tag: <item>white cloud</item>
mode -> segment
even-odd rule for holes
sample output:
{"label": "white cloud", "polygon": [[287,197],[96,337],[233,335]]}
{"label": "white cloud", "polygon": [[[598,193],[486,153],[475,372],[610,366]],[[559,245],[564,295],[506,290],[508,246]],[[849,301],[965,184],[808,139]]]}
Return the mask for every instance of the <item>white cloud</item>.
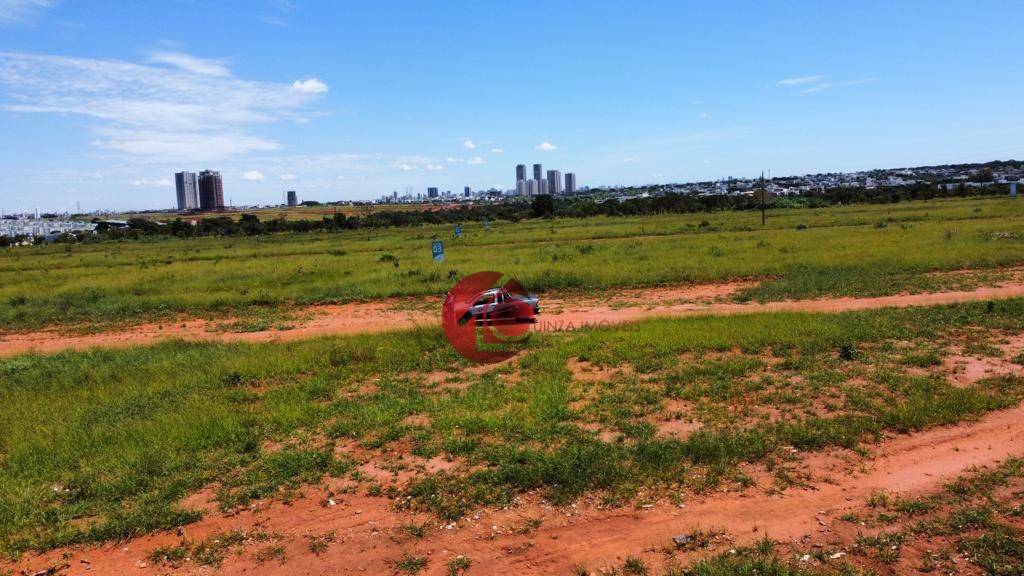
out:
{"label": "white cloud", "polygon": [[134,187],[171,187],[175,184],[169,179],[163,178],[165,179],[140,179],[131,181],[130,185]]}
{"label": "white cloud", "polygon": [[622,159],[623,164],[624,163],[630,163],[635,161],[637,159],[634,157],[626,157]]}
{"label": "white cloud", "polygon": [[450,156],[446,158],[446,161],[450,163],[460,163],[464,162],[464,159]]}
{"label": "white cloud", "polygon": [[[0,52],[0,109],[18,113],[41,113],[83,116],[97,121],[93,126],[95,146],[141,157],[152,157],[161,161],[212,161],[239,154],[279,149],[276,142],[247,132],[254,125],[300,117],[303,109],[316,95],[292,90],[289,84],[248,81],[225,75],[222,61],[205,60],[178,53],[173,58],[159,57],[159,63],[172,63],[173,67],[138,64],[122,61],[7,52]],[[207,75],[188,71],[187,67],[206,69]]]}
{"label": "white cloud", "polygon": [[265,176],[261,172],[253,170],[244,172],[243,176],[244,180],[256,182],[265,180]]}
{"label": "white cloud", "polygon": [[471,139],[466,139],[463,143],[463,147],[469,149],[474,149],[477,147],[475,143],[473,143]]}
{"label": "white cloud", "polygon": [[341,175],[338,176],[337,175],[335,179],[341,181],[346,179],[345,176]]}
{"label": "white cloud", "polygon": [[324,82],[317,78],[310,78],[305,80],[292,82],[291,91],[307,94],[318,94],[328,92],[329,88]]}
{"label": "white cloud", "polygon": [[469,158],[471,159],[467,160],[467,164],[472,165],[481,165],[485,163],[485,161],[482,157],[476,156],[478,157]]}
{"label": "white cloud", "polygon": [[297,180],[298,177],[294,174],[290,173],[285,173],[279,175],[280,180],[285,181],[292,181]]}
{"label": "white cloud", "polygon": [[535,147],[536,150],[545,151],[551,151],[558,150],[558,146],[555,145],[547,141],[545,141]]}
{"label": "white cloud", "polygon": [[399,165],[399,169],[403,171],[413,171],[417,169],[416,166],[410,164],[404,163],[400,164]]}
{"label": "white cloud", "polygon": [[504,153],[504,150],[500,148],[493,148],[490,150],[492,153],[499,154]]}
{"label": "white cloud", "polygon": [[818,82],[826,78],[822,75],[808,75],[810,76],[795,77],[783,79],[776,82],[777,85],[782,86],[787,86],[800,85]]}
{"label": "white cloud", "polygon": [[444,166],[439,164],[427,164],[425,167],[427,171],[440,171],[444,170]]}
{"label": "white cloud", "polygon": [[206,59],[179,52],[155,52],[149,57],[149,62],[171,65],[187,72],[202,75],[222,77],[232,76],[227,66],[228,62],[223,59]]}
{"label": "white cloud", "polygon": [[29,21],[47,9],[51,8],[55,3],[51,0],[0,0],[0,25],[21,23]]}
{"label": "white cloud", "polygon": [[699,115],[699,117],[705,119],[710,117],[711,115],[710,113],[706,112],[701,112]]}
{"label": "white cloud", "polygon": [[853,86],[858,85],[875,82],[879,79],[876,78],[866,78],[862,79],[838,82],[824,82],[808,88],[799,91],[800,94],[807,94],[819,92],[839,87]]}

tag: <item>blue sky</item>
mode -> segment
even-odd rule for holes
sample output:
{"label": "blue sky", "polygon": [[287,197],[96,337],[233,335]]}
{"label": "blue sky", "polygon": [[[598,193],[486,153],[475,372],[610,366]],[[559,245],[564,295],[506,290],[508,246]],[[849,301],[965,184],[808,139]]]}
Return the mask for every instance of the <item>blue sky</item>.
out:
{"label": "blue sky", "polygon": [[514,164],[541,162],[545,167],[577,172],[580,185],[653,183],[755,175],[770,168],[775,175],[1024,157],[1020,25],[1024,4],[1013,2],[757,2],[743,3],[558,1],[316,2],[311,0],[165,1],[0,0],[0,170],[0,206],[6,210],[73,210],[78,200],[84,209],[172,207],[172,172],[210,168],[222,171],[227,196],[237,204],[279,203],[283,190],[295,189],[304,200],[364,199],[407,190],[514,187]]}

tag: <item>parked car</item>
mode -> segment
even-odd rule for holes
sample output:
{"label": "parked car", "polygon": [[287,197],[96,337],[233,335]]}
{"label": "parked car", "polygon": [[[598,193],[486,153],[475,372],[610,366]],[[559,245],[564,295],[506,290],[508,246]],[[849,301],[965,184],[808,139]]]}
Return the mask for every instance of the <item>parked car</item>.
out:
{"label": "parked car", "polygon": [[511,292],[505,288],[492,288],[480,295],[473,304],[459,319],[459,325],[464,325],[472,320],[479,326],[488,326],[530,323],[535,323],[540,310],[537,297],[533,294],[518,294]]}

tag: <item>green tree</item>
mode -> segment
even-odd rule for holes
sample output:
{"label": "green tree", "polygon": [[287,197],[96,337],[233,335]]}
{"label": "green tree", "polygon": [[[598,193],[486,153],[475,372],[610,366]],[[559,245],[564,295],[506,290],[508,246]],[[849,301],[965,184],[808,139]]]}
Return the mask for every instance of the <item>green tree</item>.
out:
{"label": "green tree", "polygon": [[548,194],[534,196],[531,206],[532,216],[539,218],[546,218],[553,217],[555,209],[554,204],[554,200],[552,196]]}

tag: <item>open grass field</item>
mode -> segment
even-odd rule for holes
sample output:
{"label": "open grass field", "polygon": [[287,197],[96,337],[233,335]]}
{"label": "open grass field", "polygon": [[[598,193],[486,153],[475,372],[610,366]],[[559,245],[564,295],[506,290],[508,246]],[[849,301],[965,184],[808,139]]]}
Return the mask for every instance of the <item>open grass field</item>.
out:
{"label": "open grass field", "polygon": [[[0,574],[324,573],[417,574],[718,575],[1019,574],[1024,562],[1024,405],[1024,301],[1019,290],[1024,256],[1024,204],[1006,197],[771,211],[762,230],[758,214],[737,212],[614,218],[464,224],[461,239],[448,226],[230,238],[166,239],[22,248],[0,252],[0,333],[55,327],[123,339],[116,326],[179,319],[249,335],[249,325],[270,341],[165,341],[151,345],[38,354],[19,349],[0,363]],[[457,277],[483,269],[499,269],[544,295],[545,319],[607,319],[603,327],[535,332],[527,350],[505,363],[475,367],[456,355],[437,327],[419,327]],[[361,301],[282,333],[266,326],[304,313],[302,305]],[[397,304],[411,308],[383,332],[316,332],[312,327],[383,320]],[[879,309],[870,296],[975,289],[986,299],[969,302],[900,296]],[[792,302],[788,312],[752,303],[844,296],[863,299]],[[446,262],[431,261],[430,240],[445,239]],[[66,333],[26,333],[28,343],[71,337]],[[697,315],[650,318],[659,309]]]}
{"label": "open grass field", "polygon": [[[864,457],[879,438],[974,420],[989,412],[1016,406],[1024,396],[1024,300],[837,314],[773,314],[657,320],[582,332],[540,335],[528,352],[511,362],[485,369],[471,368],[458,359],[435,331],[414,331],[258,345],[169,343],[149,348],[21,356],[0,361],[0,541],[3,555],[130,537],[191,523],[202,515],[181,500],[205,488],[221,511],[240,511],[258,501],[299,498],[312,485],[325,503],[362,497],[381,501],[426,524],[416,530],[465,520],[485,508],[501,508],[530,493],[564,507],[586,497],[611,507],[683,502],[700,495],[759,490],[780,494],[817,480],[800,467],[806,459],[839,450]],[[779,562],[763,550],[701,563],[698,574],[811,574],[783,563],[766,572],[755,567]],[[1007,527],[973,533],[993,563],[1022,561],[1021,550],[992,541],[1021,533]],[[156,562],[218,564],[227,552],[207,558],[198,542],[154,551]],[[413,553],[394,560],[395,571],[413,573],[427,566]],[[972,357],[992,369],[980,375],[954,367]],[[343,539],[313,534],[323,546],[343,547]],[[619,574],[648,574],[642,559]],[[253,535],[232,540],[226,547],[252,543]],[[990,513],[981,520],[1003,527]]]}
{"label": "open grass field", "polygon": [[[1009,266],[1024,264],[1024,202],[1004,197],[770,211],[766,228],[760,228],[760,214],[735,212],[551,221],[496,222],[485,232],[480,223],[466,222],[462,238],[455,239],[450,226],[250,237],[177,239],[22,248],[0,252],[0,331],[19,331],[51,326],[100,326],[116,323],[136,323],[182,316],[241,315],[292,305],[331,303],[405,295],[440,295],[450,287],[454,277],[490,268],[515,276],[534,291],[589,292],[618,287],[721,281],[738,278],[765,279],[763,283],[740,294],[739,299],[772,300],[826,296],[891,294],[907,290],[936,290],[957,282],[956,277],[928,275],[933,271],[972,269],[991,270],[995,280]],[[445,240],[446,262],[432,262],[429,241],[436,237]]]}

